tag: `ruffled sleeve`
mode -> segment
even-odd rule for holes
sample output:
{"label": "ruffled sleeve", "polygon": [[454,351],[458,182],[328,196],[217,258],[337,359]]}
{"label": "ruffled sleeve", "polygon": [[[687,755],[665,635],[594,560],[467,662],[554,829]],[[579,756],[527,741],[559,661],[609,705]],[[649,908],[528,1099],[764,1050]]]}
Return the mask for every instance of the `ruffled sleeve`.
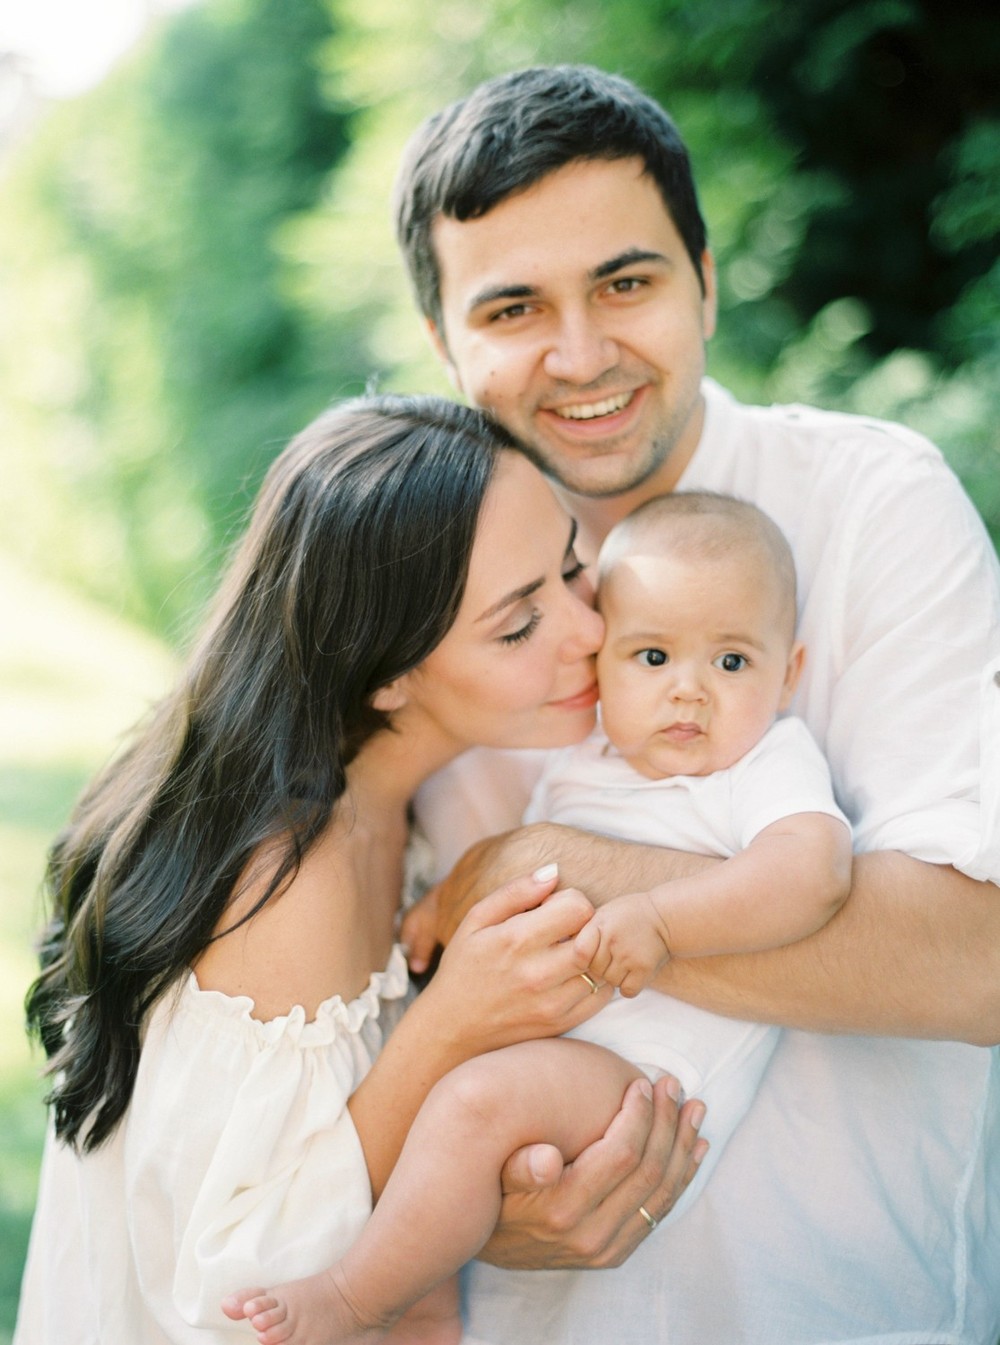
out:
{"label": "ruffled sleeve", "polygon": [[361,1145],[346,1104],[379,1053],[384,1037],[405,1007],[409,981],[402,952],[397,945],[384,972],[376,973],[361,996],[347,1004],[337,996],[323,1003],[314,1020],[307,1022],[302,1008],[266,1023],[251,1017],[252,1001],[200,989],[193,976],[152,1014],[123,1146],[130,1236],[140,1283],[161,1284],[170,1269],[172,1310],[191,1325],[220,1328],[227,1324],[218,1307],[220,1300],[239,1285],[280,1280],[314,1272],[338,1257],[353,1241],[371,1212],[370,1186]]}

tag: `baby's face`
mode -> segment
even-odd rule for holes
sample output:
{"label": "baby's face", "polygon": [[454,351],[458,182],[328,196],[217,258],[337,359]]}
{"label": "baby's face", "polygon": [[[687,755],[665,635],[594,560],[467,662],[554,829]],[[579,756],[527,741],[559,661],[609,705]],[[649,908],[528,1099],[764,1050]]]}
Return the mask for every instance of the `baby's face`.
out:
{"label": "baby's face", "polygon": [[606,637],[598,658],[602,721],[610,741],[639,772],[653,779],[673,775],[706,775],[733,765],[761,739],[779,711],[788,706],[801,669],[802,646],[791,646],[777,585],[764,565],[746,557],[689,560],[655,553],[631,555],[617,562],[601,585],[600,608],[606,624]]}

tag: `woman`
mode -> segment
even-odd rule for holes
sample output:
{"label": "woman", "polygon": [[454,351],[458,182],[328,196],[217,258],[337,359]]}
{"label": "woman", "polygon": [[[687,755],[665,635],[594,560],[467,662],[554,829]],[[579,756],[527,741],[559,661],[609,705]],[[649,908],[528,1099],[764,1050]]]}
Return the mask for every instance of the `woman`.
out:
{"label": "woman", "polygon": [[16,1342],[200,1342],[247,1337],[217,1306],[233,1285],[265,1274],[276,1281],[318,1270],[352,1242],[383,1186],[411,1122],[431,1086],[461,1060],[515,1040],[557,1034],[581,1022],[605,1002],[580,976],[571,941],[591,912],[579,893],[549,895],[554,885],[525,878],[484,901],[462,924],[428,989],[410,1005],[404,954],[394,940],[408,840],[408,801],[421,781],[469,745],[552,746],[578,741],[592,726],[596,693],[592,660],[602,632],[572,548],[572,526],[542,478],[499,429],[474,412],[433,399],[380,398],[350,403],[319,418],[275,462],[208,621],[176,688],[129,748],[93,782],[52,852],[48,878],[54,906],[39,977],[28,997],[29,1019],[51,1056],[54,1133],[48,1141]]}

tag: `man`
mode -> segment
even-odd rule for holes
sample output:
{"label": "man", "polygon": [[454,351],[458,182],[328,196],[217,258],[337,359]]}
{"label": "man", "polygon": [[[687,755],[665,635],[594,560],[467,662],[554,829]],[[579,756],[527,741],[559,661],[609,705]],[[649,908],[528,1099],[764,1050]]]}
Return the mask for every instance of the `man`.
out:
{"label": "man", "polygon": [[[659,1340],[678,1345],[995,1342],[1000,1331],[1000,1182],[995,1168],[1000,1109],[996,1053],[983,1048],[1000,1040],[1000,633],[1000,585],[995,557],[971,506],[931,445],[898,427],[799,408],[744,408],[704,377],[704,346],[715,325],[715,275],[685,150],[666,113],[627,82],[583,67],[521,71],[485,85],[420,128],[398,182],[398,234],[431,338],[463,396],[494,413],[533,453],[579,521],[583,555],[592,554],[612,524],[646,498],[675,488],[724,491],[750,499],[777,520],[793,545],[802,591],[800,632],[810,654],[795,707],[824,747],[859,850],[851,896],[840,914],[813,938],[770,954],[670,962],[658,987],[722,1013],[788,1025],[757,1099],[696,1205],[677,1223],[649,1231],[672,1201],[630,1154],[665,1143],[661,1098],[653,1115],[623,1112],[618,1128],[548,1188],[528,1170],[552,1154],[520,1154],[510,1166],[510,1196],[490,1253],[498,1265],[529,1267],[613,1264],[638,1246],[621,1268],[602,1275],[547,1276],[476,1265],[469,1274],[469,1332],[493,1344]],[[557,857],[563,877],[599,901],[712,861],[699,857],[644,850],[541,825],[473,851],[453,889],[488,890],[501,877]],[[515,824],[523,794],[481,760],[470,759],[421,801],[424,820],[443,850]]]}

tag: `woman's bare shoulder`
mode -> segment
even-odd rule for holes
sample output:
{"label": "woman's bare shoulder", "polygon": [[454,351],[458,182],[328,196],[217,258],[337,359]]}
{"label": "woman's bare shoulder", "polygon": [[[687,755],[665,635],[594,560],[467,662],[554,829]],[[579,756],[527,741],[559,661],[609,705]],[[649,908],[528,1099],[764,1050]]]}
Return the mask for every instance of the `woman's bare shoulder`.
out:
{"label": "woman's bare shoulder", "polygon": [[239,881],[212,941],[193,967],[200,987],[233,996],[247,996],[254,1001],[254,1016],[263,1021],[286,1014],[296,1005],[301,1005],[311,1019],[322,1002],[337,994],[350,999],[367,983],[371,968],[355,966],[358,944],[353,926],[357,905],[335,845],[325,835],[310,849],[297,869],[256,912],[254,908],[266,893],[284,854],[279,841],[258,850]]}

